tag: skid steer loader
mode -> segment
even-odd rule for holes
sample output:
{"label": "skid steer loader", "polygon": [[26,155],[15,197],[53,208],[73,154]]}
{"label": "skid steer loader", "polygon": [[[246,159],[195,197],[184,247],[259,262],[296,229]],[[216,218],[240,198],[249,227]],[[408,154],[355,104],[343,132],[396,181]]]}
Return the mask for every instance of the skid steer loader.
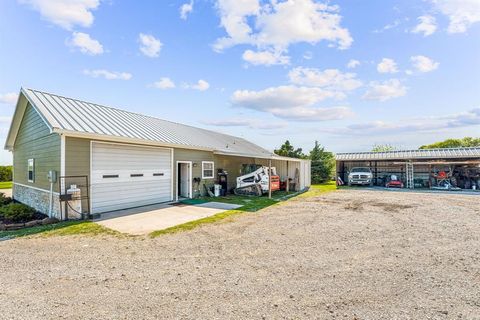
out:
{"label": "skid steer loader", "polygon": [[[251,172],[245,174],[237,178],[236,182],[236,187],[234,190],[235,195],[261,196],[269,191],[269,188],[271,188],[272,192],[280,189],[280,178],[276,174],[276,168],[271,166],[271,175],[269,180],[269,168],[267,166],[255,165],[249,165],[250,170]],[[257,169],[253,171],[251,171],[252,166]],[[270,179],[270,187],[269,185],[269,181]]]}

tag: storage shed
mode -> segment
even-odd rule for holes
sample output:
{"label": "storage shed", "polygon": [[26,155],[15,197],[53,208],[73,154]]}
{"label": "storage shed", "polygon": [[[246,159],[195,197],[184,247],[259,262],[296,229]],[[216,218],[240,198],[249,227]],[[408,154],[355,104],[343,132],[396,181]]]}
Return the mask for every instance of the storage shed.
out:
{"label": "storage shed", "polygon": [[410,150],[378,152],[337,153],[336,158],[336,167],[337,177],[347,183],[349,174],[354,167],[369,167],[373,174],[373,184],[377,186],[384,186],[391,175],[397,176],[407,188],[419,188],[458,189],[480,190],[480,147],[472,148],[455,148],[420,150]]}
{"label": "storage shed", "polygon": [[242,166],[255,164],[275,166],[282,181],[290,180],[298,182],[291,187],[299,191],[310,186],[310,161],[279,156],[245,139],[92,103],[22,87],[4,148],[13,152],[14,175],[13,195],[14,199],[29,205],[40,211],[55,216],[61,213],[59,202],[65,194],[80,194],[78,208],[83,212],[98,213],[157,203],[176,201],[180,198],[193,198],[205,194],[206,189],[219,181],[220,174],[227,180],[226,187],[230,192],[235,186],[237,176],[241,175]]}

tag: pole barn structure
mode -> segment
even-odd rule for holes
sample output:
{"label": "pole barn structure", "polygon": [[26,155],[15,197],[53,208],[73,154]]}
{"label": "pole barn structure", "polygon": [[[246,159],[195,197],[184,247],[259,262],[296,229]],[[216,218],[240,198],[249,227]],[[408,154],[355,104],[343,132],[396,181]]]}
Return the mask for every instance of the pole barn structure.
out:
{"label": "pole barn structure", "polygon": [[455,148],[420,150],[412,150],[377,152],[340,153],[336,155],[336,176],[347,183],[349,174],[353,168],[363,167],[370,168],[373,176],[373,186],[385,186],[388,179],[393,175],[397,176],[404,184],[408,188],[465,189],[480,191],[480,146],[472,148]]}

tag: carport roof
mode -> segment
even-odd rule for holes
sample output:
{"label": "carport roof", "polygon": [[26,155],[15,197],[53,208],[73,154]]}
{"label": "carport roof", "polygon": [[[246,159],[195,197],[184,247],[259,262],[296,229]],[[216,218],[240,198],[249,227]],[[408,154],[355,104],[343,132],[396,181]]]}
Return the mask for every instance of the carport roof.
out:
{"label": "carport roof", "polygon": [[[20,94],[15,113],[5,147],[7,149],[12,150],[18,128],[28,101],[37,111],[52,131],[69,136],[74,136],[94,139],[115,140],[126,142],[168,146],[190,149],[206,150],[225,154],[240,155],[255,157],[278,159],[276,155],[261,147],[242,138],[182,124],[164,120],[153,117],[114,108],[32,89],[22,88]],[[298,159],[290,159],[294,161]]]}
{"label": "carport roof", "polygon": [[448,159],[471,158],[480,158],[480,147],[474,147],[472,148],[456,148],[434,149],[405,150],[401,151],[373,152],[342,153],[336,154],[336,161],[360,161],[402,160],[434,159]]}

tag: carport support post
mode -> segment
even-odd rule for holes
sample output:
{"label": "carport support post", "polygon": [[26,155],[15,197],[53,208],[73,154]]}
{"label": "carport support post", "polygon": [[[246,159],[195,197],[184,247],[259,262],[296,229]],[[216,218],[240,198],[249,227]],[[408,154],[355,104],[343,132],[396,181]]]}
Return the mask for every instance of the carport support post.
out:
{"label": "carport support post", "polygon": [[269,159],[269,173],[268,178],[269,176],[268,180],[269,186],[269,198],[270,200],[272,195],[271,184],[271,177],[272,173],[271,169],[272,163],[271,159]]}
{"label": "carport support post", "polygon": [[287,173],[286,178],[286,191],[288,194],[289,190],[289,163],[287,159],[286,164],[286,169]]}

